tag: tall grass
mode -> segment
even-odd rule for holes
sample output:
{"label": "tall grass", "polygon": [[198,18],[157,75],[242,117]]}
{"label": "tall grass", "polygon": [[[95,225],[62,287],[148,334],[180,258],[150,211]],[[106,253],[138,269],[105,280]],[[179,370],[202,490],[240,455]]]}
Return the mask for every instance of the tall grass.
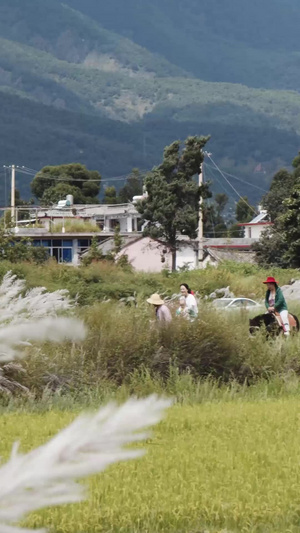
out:
{"label": "tall grass", "polygon": [[38,285],[43,285],[49,290],[68,289],[73,297],[78,296],[78,302],[82,305],[89,305],[107,298],[115,300],[128,297],[137,296],[139,300],[144,300],[155,291],[168,297],[179,292],[179,287],[182,282],[186,282],[203,297],[208,295],[216,289],[229,286],[235,295],[256,298],[263,298],[265,288],[262,283],[266,276],[271,274],[277,277],[281,285],[288,283],[290,279],[299,277],[299,272],[295,270],[286,270],[274,269],[270,272],[254,265],[242,265],[230,262],[221,264],[218,268],[213,267],[205,269],[183,273],[173,273],[163,272],[158,274],[144,273],[139,273],[124,269],[105,261],[85,267],[74,268],[64,265],[58,265],[51,262],[41,266],[26,263],[12,264],[5,262],[0,262],[0,279],[10,269],[20,277],[26,278],[29,288]]}
{"label": "tall grass", "polygon": [[89,233],[92,232],[99,232],[100,230],[98,226],[88,221],[66,219],[64,223],[64,224],[60,222],[55,223],[51,228],[51,232],[53,233],[57,232],[61,232],[63,227],[64,227],[66,232],[68,233],[85,232]]}
{"label": "tall grass", "polygon": [[300,334],[290,338],[278,338],[267,341],[264,330],[254,337],[249,337],[247,313],[219,313],[206,305],[200,307],[200,319],[192,323],[177,319],[167,328],[160,328],[154,320],[152,309],[145,305],[135,307],[109,302],[97,304],[80,310],[79,314],[87,326],[88,334],[84,342],[78,344],[66,343],[56,346],[49,343],[37,345],[29,350],[22,364],[25,372],[15,378],[38,397],[55,392],[61,395],[79,395],[88,391],[104,390],[103,397],[122,393],[143,395],[148,393],[165,391],[177,397],[180,402],[182,397],[202,395],[197,386],[207,378],[219,384],[233,382],[248,386],[260,379],[267,379],[279,375],[300,375]]}
{"label": "tall grass", "polygon": [[[76,395],[81,391],[92,390],[102,387],[106,390],[120,388],[130,392],[140,394],[159,389],[171,390],[172,379],[178,375],[181,381],[175,381],[177,386],[183,387],[183,395],[186,390],[194,391],[199,379],[209,378],[225,383],[233,381],[248,385],[261,378],[265,379],[290,372],[300,375],[300,335],[289,339],[278,338],[267,342],[263,331],[254,337],[249,337],[247,313],[218,313],[202,300],[198,321],[191,323],[175,318],[169,328],[159,328],[154,318],[153,311],[146,302],[146,297],[154,291],[171,295],[179,290],[180,283],[185,280],[195,289],[207,294],[215,288],[229,284],[236,294],[252,295],[251,290],[262,296],[265,287],[261,282],[267,273],[255,266],[226,264],[216,269],[187,273],[183,278],[181,274],[166,276],[162,274],[135,274],[104,262],[81,268],[60,267],[51,263],[42,267],[25,264],[14,265],[13,272],[26,279],[27,288],[43,285],[50,290],[69,289],[79,303],[78,314],[85,322],[88,328],[88,336],[82,344],[64,343],[58,346],[40,344],[30,349],[22,365],[25,372],[11,377],[26,387],[38,397],[58,391],[62,395]],[[296,275],[295,271],[281,271],[273,273],[283,284]],[[8,264],[0,262],[0,280],[8,268]],[[290,309],[299,314],[300,308],[296,306]],[[175,394],[180,399],[180,391],[176,389]],[[134,295],[134,301],[126,297]]]}

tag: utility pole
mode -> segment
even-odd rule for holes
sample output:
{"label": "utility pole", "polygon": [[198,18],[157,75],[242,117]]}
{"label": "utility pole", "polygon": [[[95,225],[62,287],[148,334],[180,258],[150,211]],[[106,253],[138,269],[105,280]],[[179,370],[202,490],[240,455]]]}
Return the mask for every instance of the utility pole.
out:
{"label": "utility pole", "polygon": [[[201,193],[199,203],[199,214],[198,235],[198,268],[203,268],[204,251],[203,244],[203,208],[202,210],[203,204],[203,198]],[[203,183],[203,179],[202,164],[200,167],[199,178],[199,182],[198,180],[199,187],[202,187]]]}
{"label": "utility pole", "polygon": [[12,222],[15,221],[15,187],[16,173],[16,169],[15,165],[12,165],[11,170],[11,218]]}

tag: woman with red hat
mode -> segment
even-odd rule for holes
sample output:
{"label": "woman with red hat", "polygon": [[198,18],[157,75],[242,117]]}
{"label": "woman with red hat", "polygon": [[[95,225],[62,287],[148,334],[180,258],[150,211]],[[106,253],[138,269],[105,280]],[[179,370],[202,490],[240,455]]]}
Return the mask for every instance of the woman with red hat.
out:
{"label": "woman with red hat", "polygon": [[288,310],[286,302],[282,291],[274,277],[269,277],[263,283],[267,285],[267,290],[265,300],[265,304],[268,312],[273,313],[279,313],[281,317],[284,329],[284,333],[287,337],[290,332],[290,328],[288,314]]}

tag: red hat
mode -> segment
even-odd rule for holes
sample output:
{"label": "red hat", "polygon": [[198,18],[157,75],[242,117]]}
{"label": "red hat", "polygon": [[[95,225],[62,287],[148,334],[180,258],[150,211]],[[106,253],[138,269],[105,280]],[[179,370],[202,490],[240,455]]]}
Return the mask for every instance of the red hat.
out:
{"label": "red hat", "polygon": [[278,284],[274,277],[268,277],[266,281],[262,282],[265,284],[271,283]]}

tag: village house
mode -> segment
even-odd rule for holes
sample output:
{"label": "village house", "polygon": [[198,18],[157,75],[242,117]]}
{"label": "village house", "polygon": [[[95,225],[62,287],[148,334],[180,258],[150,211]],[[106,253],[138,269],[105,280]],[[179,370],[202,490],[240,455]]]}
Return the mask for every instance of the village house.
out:
{"label": "village house", "polygon": [[244,228],[244,237],[248,239],[252,239],[259,240],[263,231],[272,224],[269,219],[267,211],[263,210],[259,206],[259,214],[252,219],[249,223],[242,223],[238,225]]}
{"label": "village house", "polygon": [[14,232],[16,237],[31,239],[34,246],[43,246],[48,250],[49,256],[56,259],[58,263],[67,263],[75,266],[80,264],[81,255],[88,250],[94,236],[101,243],[114,235],[115,226],[120,226],[120,233],[123,238],[129,235],[141,235],[142,228],[139,214],[133,204],[109,205],[73,205],[72,198],[67,196],[67,200],[60,201],[56,207],[46,208],[35,207],[26,208],[28,216],[26,220],[21,220],[22,209],[16,209],[16,221]]}
{"label": "village house", "polygon": [[[26,237],[31,239],[34,246],[43,246],[48,250],[49,256],[55,258],[58,263],[64,263],[76,266],[80,264],[82,259],[88,252],[93,238],[97,239],[99,248],[104,256],[110,253],[114,246],[114,233],[116,226],[120,226],[120,234],[124,243],[118,257],[126,255],[133,268],[138,271],[159,272],[165,269],[171,269],[172,261],[172,255],[170,247],[161,240],[156,240],[143,236],[143,228],[140,215],[133,203],[114,205],[73,205],[72,196],[68,196],[65,200],[60,201],[57,206],[49,208],[31,207],[27,208],[27,220],[21,220],[22,209],[16,209],[16,223],[14,231],[16,236],[22,238]],[[260,214],[248,223],[240,225],[245,228],[244,238],[226,238],[204,239],[203,243],[204,253],[203,268],[209,265],[216,266],[221,262],[227,260],[239,262],[255,262],[255,256],[251,249],[252,244],[258,240],[262,232],[270,223],[267,216],[267,212],[260,210]],[[177,254],[177,268],[195,269],[199,267],[198,260],[198,243],[182,235],[179,239]]]}

